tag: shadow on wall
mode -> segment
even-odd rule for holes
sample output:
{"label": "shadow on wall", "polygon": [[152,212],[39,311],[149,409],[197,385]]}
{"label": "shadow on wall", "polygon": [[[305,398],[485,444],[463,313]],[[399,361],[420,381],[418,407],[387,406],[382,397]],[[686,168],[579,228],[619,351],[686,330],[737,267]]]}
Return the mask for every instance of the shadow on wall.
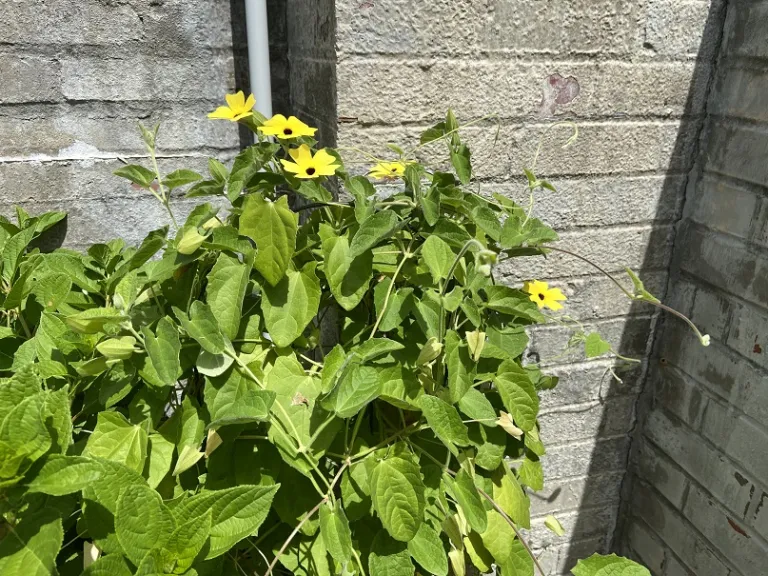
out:
{"label": "shadow on wall", "polygon": [[[656,309],[644,303],[634,302],[622,334],[619,352],[631,355],[645,348],[645,361],[641,367],[621,375],[624,383],[612,379],[601,391],[601,402],[605,404],[611,398],[639,390],[640,394],[633,416],[636,420],[631,434],[597,440],[592,454],[583,497],[573,532],[582,541],[576,540],[570,547],[565,568],[570,570],[578,560],[594,552],[596,544],[604,547],[606,552],[628,553],[621,549],[631,481],[631,469],[627,466],[621,489],[621,504],[612,517],[615,527],[609,541],[596,543],[595,539],[583,539],[598,532],[603,539],[606,532],[603,521],[594,519],[604,510],[598,508],[601,495],[605,489],[605,463],[607,454],[622,454],[629,464],[640,422],[645,411],[644,407],[653,395],[655,369],[663,360],[664,350],[660,348],[660,335],[664,324],[679,321],[666,315],[654,314]],[[669,268],[677,234],[682,218],[686,192],[692,193],[693,187],[688,185],[695,182],[694,166],[699,153],[701,136],[707,113],[706,108],[714,76],[714,65],[723,31],[725,15],[725,2],[712,1],[710,6],[697,56],[683,115],[670,160],[672,166],[665,176],[659,207],[679,205],[673,229],[668,226],[655,225],[650,236],[642,268],[649,271],[658,260],[658,250],[669,250],[670,256],[666,263]],[[611,413],[609,408],[603,414],[600,431],[610,428]],[[670,283],[675,278],[671,274],[664,292],[656,295],[663,299],[671,294]],[[707,92],[702,100],[699,87],[707,85]],[[663,215],[659,214],[655,221],[663,221]]]}

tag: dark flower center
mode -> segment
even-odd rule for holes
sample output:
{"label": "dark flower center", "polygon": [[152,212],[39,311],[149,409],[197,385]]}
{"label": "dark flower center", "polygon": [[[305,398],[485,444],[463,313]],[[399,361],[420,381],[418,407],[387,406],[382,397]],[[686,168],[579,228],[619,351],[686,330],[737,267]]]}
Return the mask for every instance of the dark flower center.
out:
{"label": "dark flower center", "polygon": [[284,135],[292,135],[292,129],[288,128],[284,128]]}
{"label": "dark flower center", "polygon": [[310,167],[306,169],[306,173],[311,176],[312,175],[316,172],[315,168],[311,167]]}
{"label": "dark flower center", "polygon": [[540,300],[544,300],[545,299],[545,295],[543,293],[539,293],[539,295],[538,295],[540,299]]}

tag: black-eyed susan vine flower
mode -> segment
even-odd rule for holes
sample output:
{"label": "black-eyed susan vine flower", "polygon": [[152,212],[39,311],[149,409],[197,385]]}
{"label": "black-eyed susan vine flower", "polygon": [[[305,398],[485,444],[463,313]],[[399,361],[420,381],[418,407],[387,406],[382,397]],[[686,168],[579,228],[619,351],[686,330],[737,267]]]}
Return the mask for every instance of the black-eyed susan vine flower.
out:
{"label": "black-eyed susan vine flower", "polygon": [[369,173],[369,176],[379,179],[391,179],[403,176],[406,168],[406,162],[395,161],[397,162],[382,162],[375,165]]}
{"label": "black-eyed susan vine flower", "polygon": [[546,282],[532,280],[524,284],[524,291],[530,294],[530,299],[537,304],[540,309],[547,307],[554,311],[560,310],[564,307],[560,302],[566,300],[566,297],[559,288],[550,288]]}
{"label": "black-eyed susan vine flower", "polygon": [[314,136],[318,128],[312,128],[294,116],[286,117],[281,114],[277,114],[265,122],[262,126],[258,127],[259,132],[265,135],[277,137],[279,139],[293,139],[304,136]]}
{"label": "black-eyed susan vine flower", "polygon": [[235,94],[226,94],[225,98],[228,106],[220,106],[214,111],[208,114],[208,118],[215,119],[225,119],[235,122],[252,115],[252,110],[255,105],[255,97],[251,94],[246,98],[242,91],[239,91]]}
{"label": "black-eyed susan vine flower", "polygon": [[324,149],[320,149],[313,155],[309,147],[305,143],[299,147],[289,150],[289,154],[294,162],[282,159],[280,161],[283,166],[285,171],[294,174],[297,178],[304,179],[313,179],[322,176],[332,176],[340,166],[336,163],[336,159]]}

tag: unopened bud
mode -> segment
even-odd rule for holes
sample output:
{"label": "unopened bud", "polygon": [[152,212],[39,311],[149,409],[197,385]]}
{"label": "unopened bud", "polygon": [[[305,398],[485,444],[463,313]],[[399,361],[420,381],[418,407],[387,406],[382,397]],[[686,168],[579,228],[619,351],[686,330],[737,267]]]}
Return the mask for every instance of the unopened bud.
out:
{"label": "unopened bud", "polygon": [[189,228],[183,235],[177,246],[177,250],[179,254],[188,255],[194,253],[202,245],[206,238],[206,236],[200,234],[196,228]]}

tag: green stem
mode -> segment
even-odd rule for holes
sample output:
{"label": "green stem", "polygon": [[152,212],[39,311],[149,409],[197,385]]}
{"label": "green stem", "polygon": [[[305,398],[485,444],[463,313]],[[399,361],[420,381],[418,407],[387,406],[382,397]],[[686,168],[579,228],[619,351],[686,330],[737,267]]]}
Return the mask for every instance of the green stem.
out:
{"label": "green stem", "polygon": [[386,312],[395,283],[395,282],[405,263],[412,255],[409,251],[414,241],[411,241],[400,262],[394,273],[389,286],[388,287],[382,307],[381,311],[378,315],[370,335],[369,335],[368,340],[373,338]]}

